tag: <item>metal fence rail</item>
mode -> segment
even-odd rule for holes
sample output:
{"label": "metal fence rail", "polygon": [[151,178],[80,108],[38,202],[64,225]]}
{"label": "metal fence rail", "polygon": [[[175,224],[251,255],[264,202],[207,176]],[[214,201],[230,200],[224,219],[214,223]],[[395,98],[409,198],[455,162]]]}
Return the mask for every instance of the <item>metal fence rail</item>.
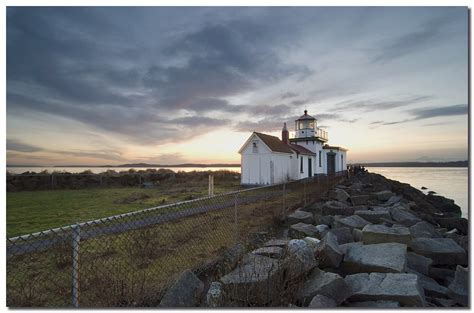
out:
{"label": "metal fence rail", "polygon": [[340,178],[336,176],[318,176],[288,183],[254,188],[176,203],[118,215],[22,236],[7,239],[7,305],[13,307],[59,307],[72,306],[91,307],[134,306],[154,306],[158,304],[163,291],[172,279],[186,268],[196,268],[218,256],[221,251],[238,243],[248,244],[250,237],[273,223],[287,211],[315,201],[333,184]]}

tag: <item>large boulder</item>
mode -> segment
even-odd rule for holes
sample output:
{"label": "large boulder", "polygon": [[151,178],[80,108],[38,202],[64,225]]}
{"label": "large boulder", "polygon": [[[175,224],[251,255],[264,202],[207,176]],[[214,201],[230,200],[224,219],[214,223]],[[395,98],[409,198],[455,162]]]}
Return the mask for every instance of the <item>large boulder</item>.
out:
{"label": "large boulder", "polygon": [[364,244],[360,241],[358,242],[352,242],[339,245],[339,248],[341,252],[345,255],[346,254],[348,249],[353,246],[360,246]]}
{"label": "large boulder", "polygon": [[342,202],[336,201],[328,201],[323,205],[322,210],[322,215],[352,215],[354,211],[354,208],[349,206],[346,204]]}
{"label": "large boulder", "polygon": [[334,228],[329,231],[331,233],[337,238],[337,242],[340,244],[344,244],[346,243],[353,242],[354,241],[351,230],[349,228],[345,227],[337,227],[339,228]]}
{"label": "large boulder", "polygon": [[434,297],[438,297],[447,298],[448,290],[446,287],[442,286],[436,281],[432,278],[422,274],[414,270],[408,269],[408,271],[406,272],[417,275],[420,284],[424,291],[425,296]]}
{"label": "large boulder", "polygon": [[406,271],[407,256],[406,245],[398,243],[383,243],[379,244],[375,244],[357,246],[355,245],[348,248],[343,261],[342,266],[343,270],[348,273],[375,272],[391,272],[400,273]]}
{"label": "large boulder", "polygon": [[389,198],[387,202],[382,205],[386,207],[392,206],[400,202],[403,198],[402,196],[397,196],[395,195]]}
{"label": "large boulder", "polygon": [[468,221],[466,218],[454,217],[437,217],[435,216],[434,218],[436,222],[440,225],[440,227],[446,228],[449,230],[456,228],[462,235],[468,235],[468,231],[469,227]]}
{"label": "large boulder", "polygon": [[287,253],[288,255],[286,260],[287,268],[287,275],[291,278],[295,278],[300,276],[308,272],[318,265],[314,256],[314,251],[313,247],[304,240],[298,239],[294,239],[290,240],[287,246]]}
{"label": "large boulder", "polygon": [[350,196],[345,190],[338,188],[336,188],[332,190],[331,191],[329,194],[329,198],[342,202],[346,201]]}
{"label": "large boulder", "polygon": [[384,220],[389,220],[392,218],[388,209],[382,208],[384,209],[372,210],[356,210],[353,214],[362,217],[363,219],[376,224],[383,223]]}
{"label": "large boulder", "polygon": [[308,277],[303,285],[298,291],[296,296],[299,302],[306,306],[310,303],[314,296],[318,295],[323,295],[333,299],[337,304],[341,304],[350,294],[350,290],[342,277],[335,273],[326,272],[315,268]]}
{"label": "large boulder", "polygon": [[299,239],[303,238],[307,236],[314,237],[320,239],[324,233],[324,232],[329,230],[329,229],[326,225],[325,229],[324,227],[318,227],[314,225],[310,224],[302,223],[296,223],[298,224],[291,225],[289,229],[288,235],[292,238],[295,239]]}
{"label": "large boulder", "polygon": [[325,268],[327,267],[338,268],[343,258],[343,252],[339,249],[339,245],[337,239],[335,235],[329,232],[322,240],[316,250],[316,256],[320,267]]}
{"label": "large boulder", "polygon": [[425,301],[423,291],[418,281],[418,277],[414,274],[398,273],[358,273],[360,274],[346,275],[345,280],[351,290],[352,295],[347,299],[349,302],[360,301],[377,301],[381,300],[396,301],[405,306],[423,306]]}
{"label": "large boulder", "polygon": [[318,309],[332,308],[337,306],[337,303],[331,298],[323,295],[317,294],[319,295],[314,296],[310,303],[309,302],[308,308],[320,308]]}
{"label": "large boulder", "polygon": [[410,244],[410,248],[416,253],[427,257],[433,260],[433,265],[457,265],[455,264],[463,265],[467,265],[467,255],[464,249],[457,244],[454,240],[447,238],[417,238],[412,240]]}
{"label": "large boulder", "polygon": [[276,300],[278,296],[281,287],[281,283],[283,279],[284,267],[279,260],[273,259],[268,257],[252,254],[247,254],[242,260],[240,265],[231,272],[221,278],[220,281],[223,285],[226,296],[233,300],[249,302],[259,305],[264,305]]}
{"label": "large boulder", "polygon": [[444,236],[434,228],[434,226],[424,221],[421,221],[410,227],[410,231],[411,235],[415,238],[441,238]]}
{"label": "large boulder", "polygon": [[399,206],[391,207],[389,210],[393,220],[408,227],[413,225],[421,221],[421,219],[416,216],[403,206],[401,205],[397,205]]}
{"label": "large boulder", "polygon": [[362,229],[367,225],[372,224],[359,216],[355,215],[354,215],[346,217],[342,218],[341,218],[334,222],[337,227],[346,227],[350,229],[352,231],[353,228]]}
{"label": "large boulder", "polygon": [[379,309],[388,308],[399,308],[400,306],[399,302],[395,301],[380,300],[376,301],[371,301],[353,302],[347,305],[350,307],[365,308],[381,308]]}
{"label": "large boulder", "polygon": [[297,210],[287,216],[287,224],[290,225],[301,223],[312,224],[314,221],[313,215],[312,213],[301,210]]}
{"label": "large boulder", "polygon": [[385,243],[394,242],[406,244],[409,244],[411,240],[411,235],[409,230],[405,227],[388,227],[384,225],[371,224],[365,226],[362,230],[362,240],[364,244],[368,244]]}
{"label": "large boulder", "polygon": [[189,270],[185,270],[178,278],[175,282],[167,291],[161,301],[159,305],[161,307],[194,307],[198,305],[202,294],[204,289],[204,284],[193,272]]}
{"label": "large boulder", "polygon": [[268,241],[263,245],[267,247],[274,246],[284,248],[285,248],[289,241],[289,239],[272,239]]}
{"label": "large boulder", "polygon": [[355,195],[350,197],[351,201],[354,206],[361,205],[369,204],[368,203],[370,197],[368,196],[370,195]]}
{"label": "large boulder", "polygon": [[455,277],[451,284],[448,287],[448,293],[451,298],[456,302],[462,305],[467,306],[469,302],[469,276],[468,269],[460,266],[456,267]]}
{"label": "large boulder", "polygon": [[310,245],[313,250],[313,251],[317,251],[316,250],[319,245],[321,241],[321,240],[316,238],[307,236],[308,237],[304,237],[303,239],[306,243]]}
{"label": "large boulder", "polygon": [[393,195],[394,197],[394,193],[388,190],[384,190],[376,193],[375,194],[377,198],[377,200],[382,201],[388,201]]}
{"label": "large boulder", "polygon": [[416,271],[425,275],[430,275],[430,269],[433,262],[431,259],[421,255],[412,252],[408,252],[407,255],[407,264],[408,268],[410,268]]}
{"label": "large boulder", "polygon": [[254,254],[256,254],[266,256],[273,258],[282,258],[284,255],[285,250],[281,247],[275,246],[270,246],[266,247],[261,247],[251,252]]}
{"label": "large boulder", "polygon": [[331,215],[327,215],[315,214],[313,215],[314,219],[314,223],[317,225],[322,224],[329,226],[333,225],[334,221],[334,217]]}
{"label": "large boulder", "polygon": [[206,295],[206,303],[208,307],[220,307],[224,305],[225,300],[225,296],[222,283],[218,282],[211,282],[210,286]]}

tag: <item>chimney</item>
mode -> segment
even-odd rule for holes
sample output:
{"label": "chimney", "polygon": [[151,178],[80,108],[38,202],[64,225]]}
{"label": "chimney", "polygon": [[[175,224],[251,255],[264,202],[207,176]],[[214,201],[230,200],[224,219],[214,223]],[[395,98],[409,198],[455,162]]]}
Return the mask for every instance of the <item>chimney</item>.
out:
{"label": "chimney", "polygon": [[289,144],[289,133],[287,129],[286,123],[285,122],[282,130],[282,141],[287,144]]}

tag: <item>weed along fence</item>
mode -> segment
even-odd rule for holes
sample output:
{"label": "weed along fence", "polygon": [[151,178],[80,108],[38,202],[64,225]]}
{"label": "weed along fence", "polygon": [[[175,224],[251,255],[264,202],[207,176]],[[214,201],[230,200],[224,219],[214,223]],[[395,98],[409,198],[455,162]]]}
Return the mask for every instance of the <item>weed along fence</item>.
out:
{"label": "weed along fence", "polygon": [[289,183],[246,189],[152,208],[7,239],[7,305],[11,307],[69,307],[156,306],[170,282],[185,269],[193,269],[197,274],[207,271],[223,252],[241,242],[245,246],[251,245],[252,238],[276,224],[287,211],[313,202],[339,180],[338,176],[317,176]]}

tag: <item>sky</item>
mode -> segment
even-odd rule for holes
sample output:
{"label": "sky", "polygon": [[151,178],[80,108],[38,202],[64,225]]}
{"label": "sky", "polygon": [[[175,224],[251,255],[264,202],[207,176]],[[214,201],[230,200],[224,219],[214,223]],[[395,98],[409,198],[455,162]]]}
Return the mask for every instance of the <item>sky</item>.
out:
{"label": "sky", "polygon": [[288,123],[291,138],[295,120],[307,110],[329,134],[329,144],[348,148],[348,162],[419,161],[467,160],[468,156],[468,11],[465,7],[168,7],[52,7],[8,7],[7,15],[7,165],[110,165],[141,162],[157,164],[200,163],[240,163],[238,150],[254,130],[280,136],[283,123]]}

